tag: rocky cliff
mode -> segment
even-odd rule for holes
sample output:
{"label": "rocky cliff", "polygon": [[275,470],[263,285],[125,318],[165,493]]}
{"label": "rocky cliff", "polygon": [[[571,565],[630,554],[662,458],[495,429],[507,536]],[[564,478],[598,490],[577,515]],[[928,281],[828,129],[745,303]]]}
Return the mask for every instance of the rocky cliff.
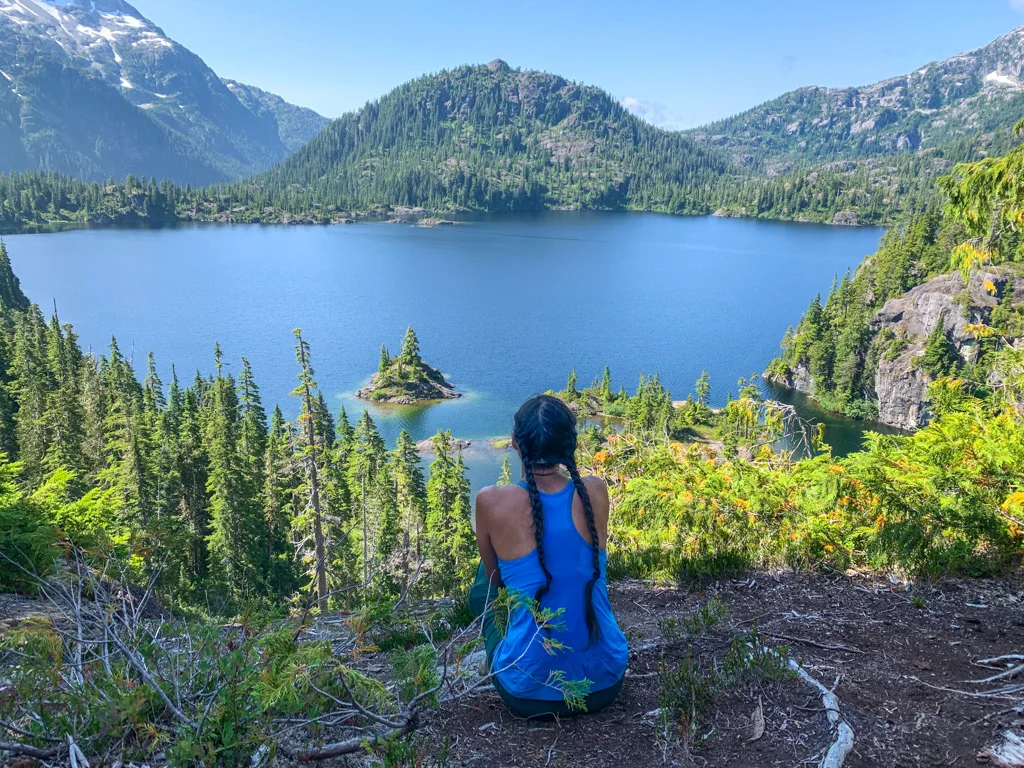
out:
{"label": "rocky cliff", "polygon": [[1007,295],[1008,280],[1013,274],[1010,268],[991,268],[973,274],[966,286],[959,273],[937,277],[886,303],[870,323],[875,336],[874,344],[887,347],[881,353],[875,377],[875,391],[880,421],[903,429],[917,429],[929,420],[927,390],[931,380],[920,364],[927,339],[940,322],[963,364],[973,365],[978,359],[979,344],[969,326],[990,321],[993,310],[1003,301],[1016,305],[1024,304],[1024,279],[1013,280],[1013,296]]}
{"label": "rocky cliff", "polygon": [[[928,388],[933,380],[922,365],[927,340],[940,322],[962,365],[971,366],[977,363],[980,349],[978,341],[969,329],[971,325],[991,323],[993,311],[1003,303],[1017,309],[1018,313],[1024,309],[1024,271],[1019,265],[988,268],[974,273],[966,285],[959,273],[938,276],[885,303],[870,320],[870,344],[863,357],[874,362],[873,390],[863,393],[877,405],[877,421],[902,429],[913,430],[926,424],[930,418]],[[784,376],[771,376],[771,380],[815,397],[815,385],[807,361],[791,365]],[[1009,342],[1017,344],[1024,342],[1024,332],[1017,331],[1008,335]]]}

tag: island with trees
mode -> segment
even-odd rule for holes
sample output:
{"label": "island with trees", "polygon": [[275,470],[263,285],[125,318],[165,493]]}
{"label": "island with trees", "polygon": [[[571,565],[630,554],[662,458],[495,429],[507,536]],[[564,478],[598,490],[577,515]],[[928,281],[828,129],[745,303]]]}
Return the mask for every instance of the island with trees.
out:
{"label": "island with trees", "polygon": [[356,392],[357,397],[374,402],[407,405],[462,397],[446,379],[441,372],[423,361],[420,355],[418,338],[410,325],[405,334],[400,355],[392,358],[386,346],[382,346],[378,371],[371,378],[369,385]]}

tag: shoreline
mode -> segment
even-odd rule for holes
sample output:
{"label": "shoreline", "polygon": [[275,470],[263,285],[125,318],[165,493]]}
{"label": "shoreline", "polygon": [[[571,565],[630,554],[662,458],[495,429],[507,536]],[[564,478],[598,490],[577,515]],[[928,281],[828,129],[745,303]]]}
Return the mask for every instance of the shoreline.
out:
{"label": "shoreline", "polygon": [[[327,220],[314,221],[301,214],[295,214],[296,218],[237,218],[222,216],[217,218],[185,217],[167,221],[96,221],[88,222],[65,220],[29,224],[19,227],[0,226],[0,235],[56,234],[61,232],[81,230],[157,230],[190,227],[225,226],[295,227],[299,226],[328,227],[348,226],[364,223],[400,224],[425,229],[446,228],[452,226],[465,226],[473,223],[472,218],[498,216],[527,216],[542,213],[595,213],[620,214],[641,213],[683,218],[714,218],[820,226],[845,229],[871,228],[888,228],[892,223],[859,222],[852,224],[802,218],[762,217],[730,212],[681,213],[635,208],[574,208],[552,207],[525,211],[419,211],[415,213],[397,212],[352,212]],[[468,220],[440,217],[467,216],[472,217]],[[419,223],[425,220],[437,220],[430,224]]]}

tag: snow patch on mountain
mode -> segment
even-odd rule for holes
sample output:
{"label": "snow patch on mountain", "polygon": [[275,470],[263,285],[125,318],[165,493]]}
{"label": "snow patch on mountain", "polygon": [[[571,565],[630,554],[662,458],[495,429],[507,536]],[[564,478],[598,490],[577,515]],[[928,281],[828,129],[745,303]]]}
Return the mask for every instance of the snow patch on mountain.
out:
{"label": "snow patch on mountain", "polygon": [[1012,87],[1021,87],[1020,83],[1009,76],[1001,74],[997,71],[993,71],[984,76],[984,81]]}

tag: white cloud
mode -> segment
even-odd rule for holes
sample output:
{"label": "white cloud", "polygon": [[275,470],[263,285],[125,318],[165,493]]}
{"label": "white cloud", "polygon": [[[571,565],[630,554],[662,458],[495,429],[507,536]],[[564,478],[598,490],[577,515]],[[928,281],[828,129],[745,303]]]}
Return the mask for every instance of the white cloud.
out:
{"label": "white cloud", "polygon": [[1009,0],[1009,4],[1012,9],[1019,12],[1024,12],[1024,0]]}
{"label": "white cloud", "polygon": [[[622,106],[635,115],[655,126],[669,130],[680,130],[688,126],[685,121],[664,105],[654,102],[643,101],[631,96],[627,96],[619,100]],[[1024,0],[1017,0],[1023,4]]]}

